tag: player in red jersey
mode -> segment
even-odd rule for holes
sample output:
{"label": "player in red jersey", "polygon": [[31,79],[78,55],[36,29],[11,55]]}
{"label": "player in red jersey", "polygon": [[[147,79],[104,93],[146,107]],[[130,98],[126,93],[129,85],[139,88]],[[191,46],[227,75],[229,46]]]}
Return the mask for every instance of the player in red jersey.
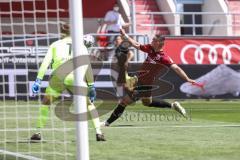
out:
{"label": "player in red jersey", "polygon": [[176,64],[173,61],[170,57],[163,52],[162,47],[163,47],[165,38],[157,34],[152,40],[151,44],[143,45],[139,43],[133,39],[128,36],[122,28],[120,34],[133,45],[132,46],[148,54],[146,59],[141,67],[140,71],[138,72],[136,85],[134,89],[128,95],[124,96],[109,118],[101,125],[108,126],[120,117],[124,111],[126,106],[140,99],[141,99],[143,106],[162,108],[170,108],[174,109],[178,112],[184,116],[186,116],[186,112],[184,108],[180,104],[179,102],[175,102],[171,103],[161,100],[155,99],[152,97],[152,93],[153,85],[158,76],[164,67],[168,67],[175,71],[177,75],[181,77],[184,80],[190,83],[195,84],[196,82],[188,77],[184,71]]}

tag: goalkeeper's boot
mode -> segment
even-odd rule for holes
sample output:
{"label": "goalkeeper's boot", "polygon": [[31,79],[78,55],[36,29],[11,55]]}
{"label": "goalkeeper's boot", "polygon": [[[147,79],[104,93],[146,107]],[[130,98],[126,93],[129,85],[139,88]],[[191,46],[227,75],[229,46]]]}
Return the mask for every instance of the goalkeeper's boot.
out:
{"label": "goalkeeper's boot", "polygon": [[128,76],[126,73],[126,82],[125,86],[128,90],[132,91],[136,85],[138,80],[137,76],[132,76],[134,77]]}
{"label": "goalkeeper's boot", "polygon": [[101,124],[101,127],[109,127],[111,125],[106,121],[102,122],[101,122],[100,126]]}
{"label": "goalkeeper's boot", "polygon": [[37,142],[41,141],[41,135],[38,131],[38,133],[34,133],[31,137],[31,139],[30,137],[31,142]]}
{"label": "goalkeeper's boot", "polygon": [[187,117],[187,114],[185,110],[181,105],[180,103],[176,101],[177,102],[172,103],[172,109],[176,110],[178,112],[185,117]]}
{"label": "goalkeeper's boot", "polygon": [[96,141],[106,141],[106,140],[104,136],[104,134],[96,134]]}

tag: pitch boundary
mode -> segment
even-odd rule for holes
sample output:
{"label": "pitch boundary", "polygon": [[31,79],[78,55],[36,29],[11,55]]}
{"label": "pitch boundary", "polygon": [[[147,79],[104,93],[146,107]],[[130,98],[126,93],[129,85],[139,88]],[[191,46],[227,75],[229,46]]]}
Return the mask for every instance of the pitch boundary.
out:
{"label": "pitch boundary", "polygon": [[0,153],[7,155],[14,156],[19,158],[23,158],[29,160],[43,160],[41,159],[36,157],[25,155],[19,153],[7,151],[5,150],[1,150],[0,148]]}
{"label": "pitch boundary", "polygon": [[[115,125],[108,127],[101,127],[105,129],[110,128],[108,129],[114,128],[119,129],[123,128],[136,129],[159,128],[214,128],[219,127],[217,128],[224,127],[240,127],[240,124],[222,124],[204,125],[167,125],[149,126],[136,126],[129,124],[130,125],[121,124],[123,125],[119,124],[121,125]],[[71,131],[76,129],[74,128],[64,128],[64,130],[61,128],[45,128],[47,129],[42,129],[42,131]],[[19,128],[17,129],[0,129],[0,132],[17,131],[31,131],[34,129],[24,128]],[[88,128],[91,129],[95,129],[93,128]]]}
{"label": "pitch boundary", "polygon": [[141,129],[156,128],[214,128],[229,127],[240,127],[240,123],[239,125],[235,124],[230,125],[224,124],[223,125],[219,124],[220,125],[181,125],[177,126],[179,125],[170,126],[162,125],[164,126],[158,125],[160,126],[126,126],[122,125],[107,127],[103,127],[106,128],[127,128],[132,129],[130,128],[135,129]]}

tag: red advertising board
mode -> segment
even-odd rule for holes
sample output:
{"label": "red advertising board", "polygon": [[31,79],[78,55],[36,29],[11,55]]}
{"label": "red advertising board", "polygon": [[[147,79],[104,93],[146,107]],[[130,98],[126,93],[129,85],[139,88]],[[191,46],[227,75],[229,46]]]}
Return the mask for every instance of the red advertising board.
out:
{"label": "red advertising board", "polygon": [[170,39],[166,39],[164,50],[174,61],[175,63],[180,64],[240,64],[240,38],[168,38]]}

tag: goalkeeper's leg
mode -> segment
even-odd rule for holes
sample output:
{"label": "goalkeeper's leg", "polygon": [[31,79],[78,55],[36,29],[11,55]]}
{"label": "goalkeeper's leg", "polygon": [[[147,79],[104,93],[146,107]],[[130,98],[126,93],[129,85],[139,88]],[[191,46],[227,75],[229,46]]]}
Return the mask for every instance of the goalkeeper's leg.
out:
{"label": "goalkeeper's leg", "polygon": [[[93,122],[94,127],[96,131],[96,140],[99,141],[105,141],[104,135],[102,133],[100,127],[100,122],[99,118],[98,113],[93,103],[92,104],[87,96],[87,108],[89,112]],[[67,89],[69,90],[67,91],[74,93],[73,90],[74,92],[73,83],[73,74],[71,74],[65,79],[64,84],[65,84]]]}
{"label": "goalkeeper's leg", "polygon": [[105,139],[103,134],[101,130],[101,126],[99,117],[98,112],[96,109],[95,105],[88,100],[88,106],[87,104],[88,110],[89,112],[94,126],[96,133],[96,140],[99,141],[106,141],[106,139]]}
{"label": "goalkeeper's leg", "polygon": [[[61,94],[57,91],[53,89],[50,86],[46,88],[45,96],[43,97],[42,104],[39,109],[39,113],[37,121],[37,125],[36,128],[40,130],[40,129],[45,127],[49,117],[49,112],[51,103],[55,101],[60,95]],[[38,132],[33,134],[31,138],[32,141],[37,141],[41,140],[41,135],[39,131]]]}
{"label": "goalkeeper's leg", "polygon": [[49,111],[51,103],[55,101],[60,95],[61,92],[57,91],[58,90],[52,89],[50,86],[46,88],[46,92],[45,92],[46,94],[43,99],[42,101],[42,105],[39,110],[39,114],[37,122],[37,128],[44,128],[47,122],[49,115]]}

